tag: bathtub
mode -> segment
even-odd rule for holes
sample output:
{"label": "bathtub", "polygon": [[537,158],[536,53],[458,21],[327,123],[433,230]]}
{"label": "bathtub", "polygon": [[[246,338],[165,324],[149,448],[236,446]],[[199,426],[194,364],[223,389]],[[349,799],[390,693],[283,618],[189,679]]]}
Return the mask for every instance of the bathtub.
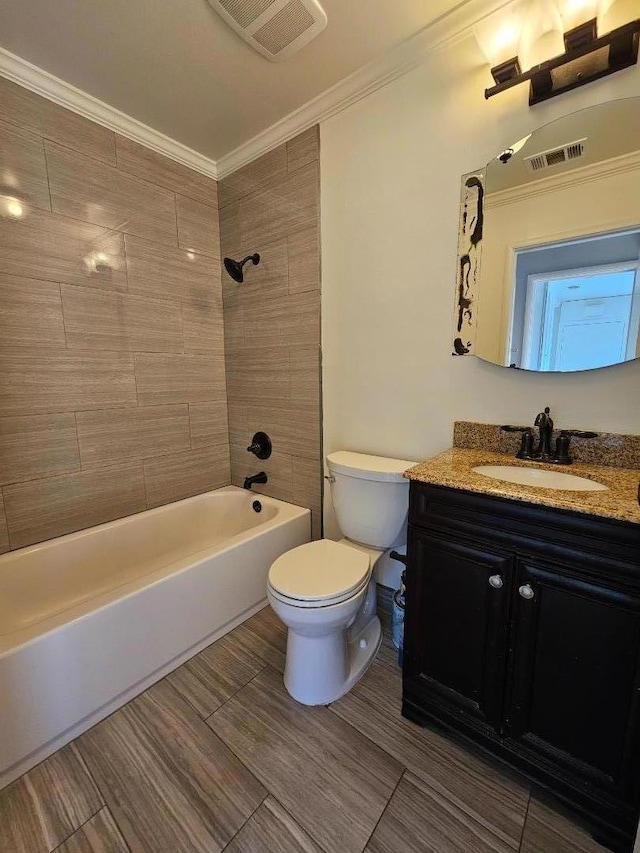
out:
{"label": "bathtub", "polygon": [[[270,563],[283,552],[310,540],[310,511],[230,486],[0,556],[0,789],[260,609],[266,602],[266,580]],[[260,511],[254,510],[253,501],[259,501]]]}

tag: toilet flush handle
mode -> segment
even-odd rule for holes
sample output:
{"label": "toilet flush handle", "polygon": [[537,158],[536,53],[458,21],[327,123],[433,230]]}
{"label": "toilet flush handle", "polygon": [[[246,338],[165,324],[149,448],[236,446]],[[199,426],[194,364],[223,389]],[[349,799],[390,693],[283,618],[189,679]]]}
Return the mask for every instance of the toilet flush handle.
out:
{"label": "toilet flush handle", "polygon": [[324,479],[325,479],[330,483],[334,483],[335,481],[335,476],[331,474],[327,475],[324,475]]}

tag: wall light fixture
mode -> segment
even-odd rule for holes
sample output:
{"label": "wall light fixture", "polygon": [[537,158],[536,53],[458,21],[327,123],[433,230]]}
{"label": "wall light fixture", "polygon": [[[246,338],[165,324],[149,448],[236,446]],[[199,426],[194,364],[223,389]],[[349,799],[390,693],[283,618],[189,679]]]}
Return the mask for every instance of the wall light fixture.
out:
{"label": "wall light fixture", "polygon": [[485,90],[486,99],[529,80],[530,86],[529,104],[533,105],[633,65],[638,61],[640,34],[640,18],[632,19],[638,12],[638,0],[516,0],[488,16],[475,26],[474,31],[477,40],[490,65],[495,85]]}

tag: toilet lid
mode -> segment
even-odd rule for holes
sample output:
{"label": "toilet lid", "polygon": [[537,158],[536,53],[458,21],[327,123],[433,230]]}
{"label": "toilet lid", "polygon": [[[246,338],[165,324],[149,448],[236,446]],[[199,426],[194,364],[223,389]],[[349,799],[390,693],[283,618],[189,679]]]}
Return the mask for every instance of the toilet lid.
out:
{"label": "toilet lid", "polygon": [[323,539],[294,548],[277,559],[272,565],[269,572],[269,583],[275,591],[286,597],[303,601],[315,601],[345,597],[362,586],[368,575],[370,564],[369,555],[363,551],[331,540]]}

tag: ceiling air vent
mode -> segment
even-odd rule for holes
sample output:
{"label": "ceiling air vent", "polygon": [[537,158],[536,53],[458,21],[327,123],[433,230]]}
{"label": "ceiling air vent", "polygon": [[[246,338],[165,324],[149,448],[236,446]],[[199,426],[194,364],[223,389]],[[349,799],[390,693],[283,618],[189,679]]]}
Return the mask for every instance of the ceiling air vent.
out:
{"label": "ceiling air vent", "polygon": [[275,62],[285,59],[300,49],[321,32],[327,25],[327,16],[317,0],[207,0],[210,4],[239,35],[256,50],[268,59]]}
{"label": "ceiling air vent", "polygon": [[531,172],[535,172],[574,160],[583,156],[585,152],[585,148],[586,138],[556,148],[523,158],[527,168]]}

